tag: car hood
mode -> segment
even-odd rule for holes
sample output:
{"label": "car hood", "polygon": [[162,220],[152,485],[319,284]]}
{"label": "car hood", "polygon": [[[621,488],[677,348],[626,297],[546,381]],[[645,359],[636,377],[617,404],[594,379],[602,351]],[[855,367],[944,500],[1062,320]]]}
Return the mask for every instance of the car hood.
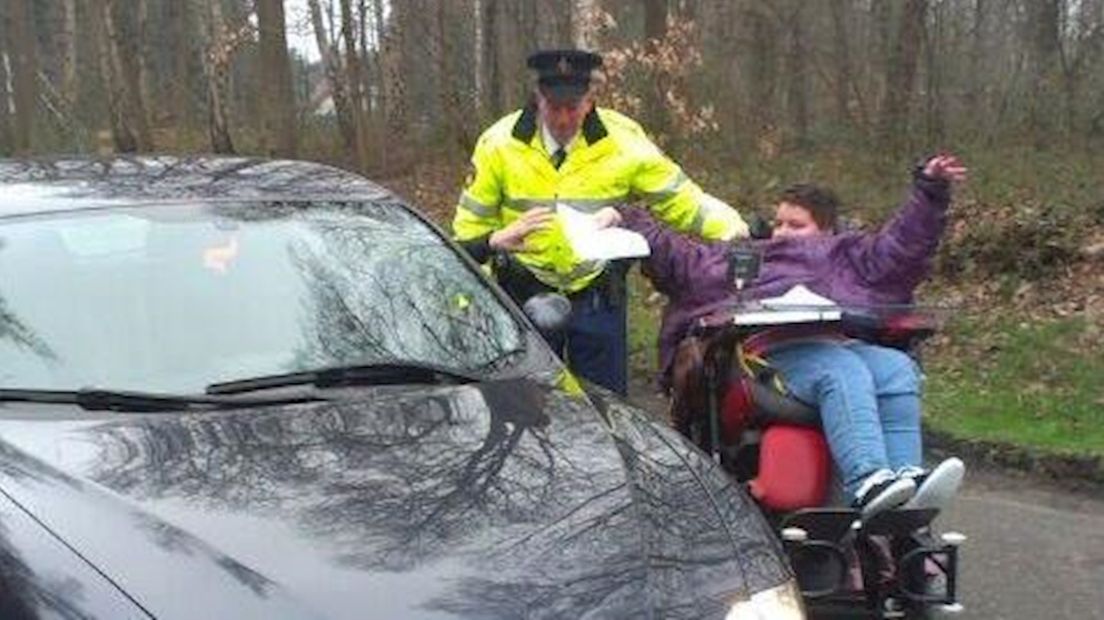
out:
{"label": "car hood", "polygon": [[616,400],[570,393],[525,379],[453,387],[349,389],[328,402],[195,414],[126,414],[76,419],[44,415],[45,406],[0,407],[0,485],[8,495],[151,614],[163,618],[191,617],[458,618],[722,617],[732,599],[782,582],[789,576],[775,543],[750,500],[726,481],[722,472],[672,432]]}

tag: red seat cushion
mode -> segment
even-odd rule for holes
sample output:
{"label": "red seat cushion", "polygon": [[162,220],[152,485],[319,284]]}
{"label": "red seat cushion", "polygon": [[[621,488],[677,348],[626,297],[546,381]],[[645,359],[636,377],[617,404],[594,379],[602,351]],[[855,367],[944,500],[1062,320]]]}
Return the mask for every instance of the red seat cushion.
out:
{"label": "red seat cushion", "polygon": [[820,430],[805,427],[779,424],[768,427],[763,433],[760,446],[758,477],[750,482],[751,493],[761,504],[775,511],[782,512],[823,505],[826,499],[831,475],[831,459],[827,444]]}

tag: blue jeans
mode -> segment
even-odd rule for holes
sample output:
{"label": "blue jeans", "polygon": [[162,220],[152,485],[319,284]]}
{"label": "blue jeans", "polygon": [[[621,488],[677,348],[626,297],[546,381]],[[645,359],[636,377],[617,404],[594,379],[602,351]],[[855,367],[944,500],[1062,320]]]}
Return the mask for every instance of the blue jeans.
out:
{"label": "blue jeans", "polygon": [[794,397],[818,408],[827,441],[840,472],[847,496],[851,498],[863,479],[876,470],[886,468],[895,470],[907,466],[920,466],[922,455],[920,427],[920,371],[914,360],[902,351],[861,342],[804,341],[780,345],[767,354],[769,362],[781,372],[785,384]]}

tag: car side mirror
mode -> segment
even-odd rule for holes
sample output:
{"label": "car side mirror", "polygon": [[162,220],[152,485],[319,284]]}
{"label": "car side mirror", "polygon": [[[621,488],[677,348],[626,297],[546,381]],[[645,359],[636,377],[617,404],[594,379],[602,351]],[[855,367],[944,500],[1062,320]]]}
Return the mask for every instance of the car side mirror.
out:
{"label": "car side mirror", "polygon": [[565,330],[571,317],[572,305],[567,297],[558,293],[540,293],[528,299],[523,305],[523,311],[533,322],[541,333],[546,339],[559,335]]}

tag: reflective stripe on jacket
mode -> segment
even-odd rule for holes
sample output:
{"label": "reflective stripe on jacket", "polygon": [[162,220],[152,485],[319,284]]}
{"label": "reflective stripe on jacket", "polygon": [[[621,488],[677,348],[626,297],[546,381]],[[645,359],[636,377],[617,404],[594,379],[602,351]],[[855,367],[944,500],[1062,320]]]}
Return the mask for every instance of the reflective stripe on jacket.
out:
{"label": "reflective stripe on jacket", "polygon": [[[453,224],[454,235],[460,242],[480,239],[512,222],[528,209],[564,204],[588,212],[636,201],[645,203],[654,215],[677,230],[692,233],[708,240],[721,240],[747,235],[747,227],[738,214],[724,203],[706,194],[649,140],[637,122],[611,110],[595,108],[585,119],[581,131],[567,148],[568,155],[558,170],[554,167],[541,139],[536,104],[532,104],[495,122],[480,138],[472,155],[473,172],[461,194]],[[577,259],[556,220],[548,229],[531,234],[527,240],[529,250],[513,255],[546,285],[569,293],[583,289],[603,271],[604,263]]]}

